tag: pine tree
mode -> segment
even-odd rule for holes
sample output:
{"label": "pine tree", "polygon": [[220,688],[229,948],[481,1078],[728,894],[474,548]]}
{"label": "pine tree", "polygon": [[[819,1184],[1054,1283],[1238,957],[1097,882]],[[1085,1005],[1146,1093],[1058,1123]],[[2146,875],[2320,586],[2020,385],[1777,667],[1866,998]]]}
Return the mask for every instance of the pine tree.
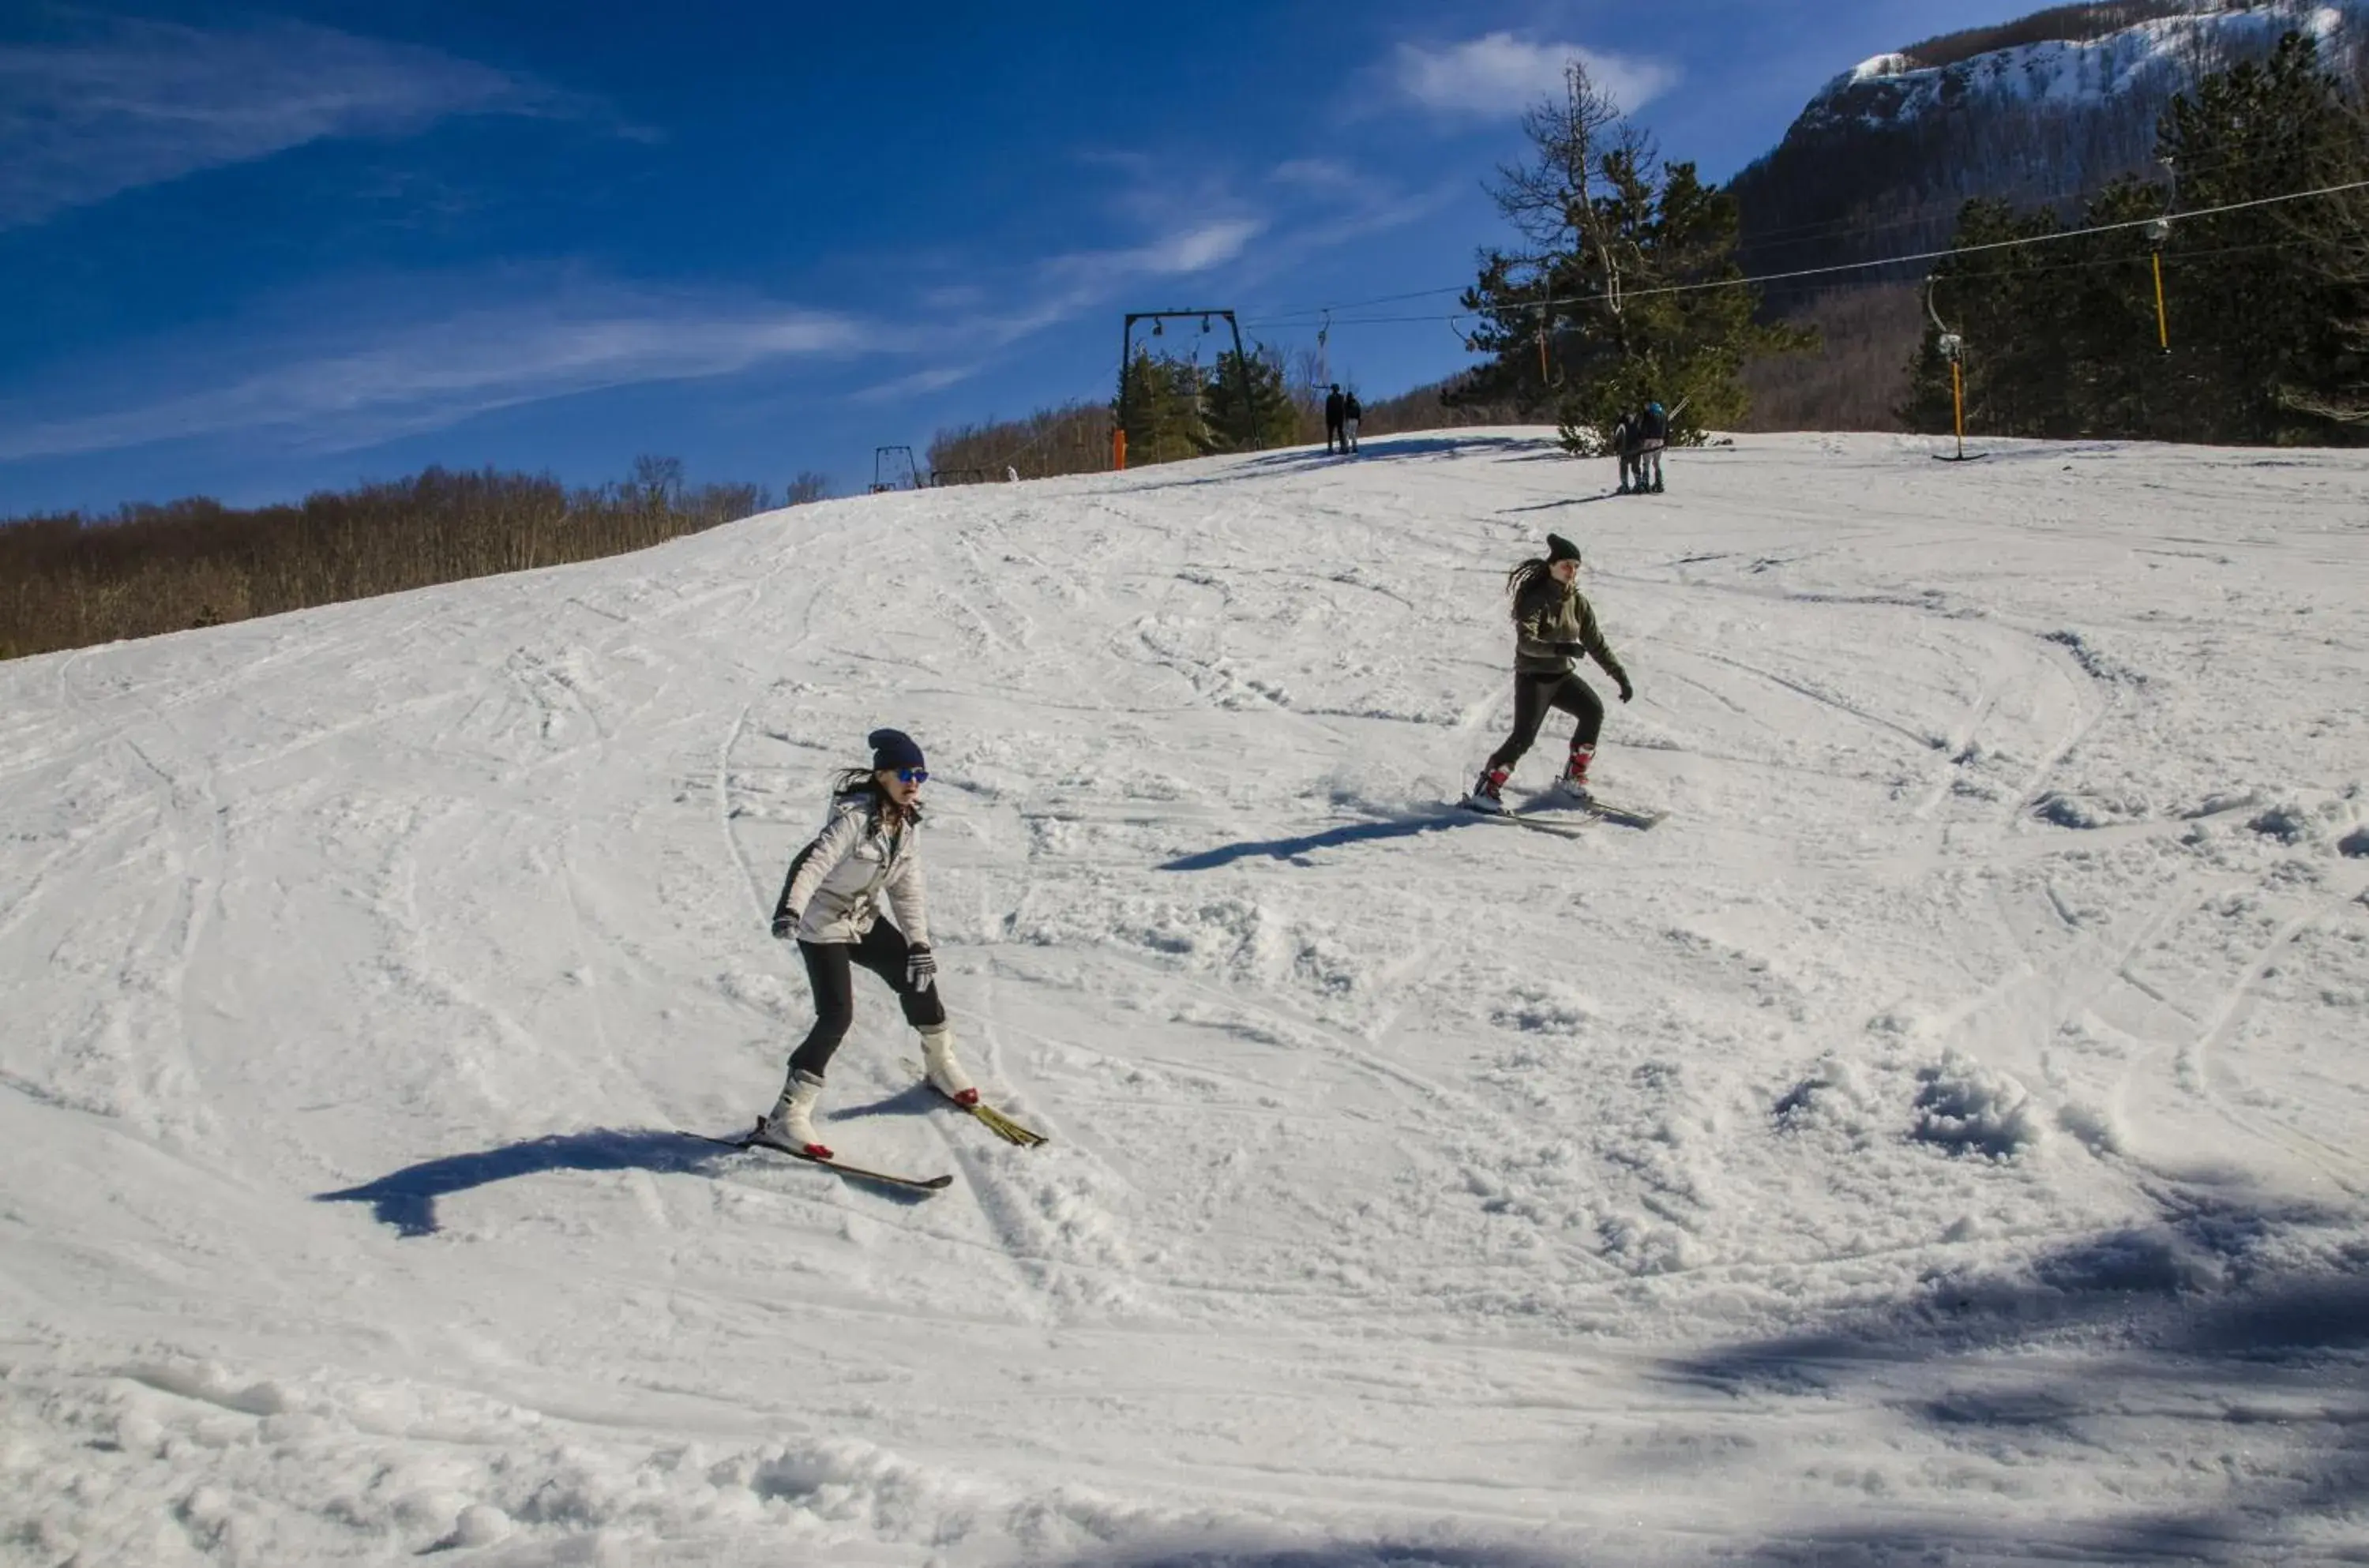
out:
{"label": "pine tree", "polygon": [[1523,121],[1535,155],[1526,164],[1502,167],[1492,195],[1526,246],[1483,252],[1479,278],[1461,303],[1480,318],[1467,342],[1487,359],[1453,395],[1458,404],[1510,404],[1526,412],[1553,411],[1572,451],[1593,452],[1619,413],[1657,398],[1672,411],[1672,440],[1697,441],[1706,428],[1740,421],[1749,403],[1739,374],[1747,357],[1810,347],[1807,332],[1756,325],[1757,294],[1737,282],[1738,212],[1732,196],[1701,179],[1691,163],[1661,163],[1651,136],[1625,118],[1575,61],[1567,69],[1564,96],[1534,108]]}
{"label": "pine tree", "polygon": [[1279,353],[1264,343],[1241,355],[1229,349],[1220,354],[1214,373],[1201,391],[1206,429],[1200,440],[1202,451],[1214,452],[1265,450],[1292,444],[1298,438],[1299,414],[1288,388],[1286,370]]}
{"label": "pine tree", "polygon": [[[2356,440],[2369,407],[2363,361],[2369,325],[2369,262],[2354,210],[2321,205],[2325,198],[2189,220],[2175,219],[2166,269],[2180,273],[2183,353],[2197,362],[2193,380],[2208,390],[2220,438],[2253,441]],[[2158,129],[2158,151],[2175,169],[2179,210],[2199,209],[2369,178],[2369,132],[2343,86],[2321,68],[2316,39],[2289,32],[2268,60],[2219,74],[2172,102]]]}
{"label": "pine tree", "polygon": [[1127,442],[1127,460],[1131,466],[1170,462],[1198,455],[1207,449],[1207,431],[1202,407],[1198,371],[1183,361],[1139,349],[1127,367],[1123,402]]}
{"label": "pine tree", "polygon": [[[2087,202],[2076,227],[2103,231],[2031,246],[2063,227],[2049,212],[2020,215],[1999,201],[1970,201],[1961,213],[1954,254],[1934,269],[1932,284],[1941,315],[1964,337],[1968,425],[1999,434],[2042,437],[2124,437],[2227,442],[2363,441],[2369,430],[2369,206],[2324,197],[2225,212],[2214,210],[2369,178],[2369,122],[2339,80],[2321,69],[2314,39],[2290,33],[2268,59],[2214,74],[2171,102],[2158,126],[2158,150],[2175,175],[2172,189],[2120,180]],[[1901,415],[1916,429],[1950,429],[1950,372],[1930,328],[1912,367],[1912,394]],[[2159,246],[2168,302],[2169,351],[2159,336],[2152,251]],[[2169,233],[2158,241],[2146,223],[2168,216]]]}

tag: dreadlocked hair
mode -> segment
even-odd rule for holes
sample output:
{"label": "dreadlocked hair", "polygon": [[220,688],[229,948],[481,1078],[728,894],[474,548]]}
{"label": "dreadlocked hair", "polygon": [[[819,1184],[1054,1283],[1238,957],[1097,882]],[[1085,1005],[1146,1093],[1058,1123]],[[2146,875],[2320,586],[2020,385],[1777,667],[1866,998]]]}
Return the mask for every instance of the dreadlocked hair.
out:
{"label": "dreadlocked hair", "polygon": [[1516,607],[1530,588],[1550,573],[1551,564],[1545,557],[1533,557],[1521,562],[1509,572],[1507,578],[1507,591],[1509,598]]}

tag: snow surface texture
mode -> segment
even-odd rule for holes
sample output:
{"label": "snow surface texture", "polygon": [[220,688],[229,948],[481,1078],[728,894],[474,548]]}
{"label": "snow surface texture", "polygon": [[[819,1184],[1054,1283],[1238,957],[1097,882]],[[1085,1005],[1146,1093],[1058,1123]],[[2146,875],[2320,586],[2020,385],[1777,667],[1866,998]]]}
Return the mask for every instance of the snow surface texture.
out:
{"label": "snow surface texture", "polygon": [[[442,1562],[1544,1568],[1551,1564],[2354,1561],[2369,1549],[2369,456],[2005,443],[1980,465],[1936,464],[1909,439],[1762,437],[1672,458],[1667,497],[1597,501],[1610,467],[1565,461],[1532,431],[1372,440],[1355,462],[1297,451],[1082,479],[860,498],[769,515],[638,555],[0,667],[0,1560],[11,1564]],[[810,1014],[802,975],[763,921],[832,770],[890,722],[928,748],[932,898],[946,994],[981,1082],[1056,1141],[1023,1152],[927,1098],[887,994],[865,979],[822,1122],[846,1157],[958,1181],[920,1204],[681,1136],[735,1132],[768,1104]],[[1672,812],[1652,832],[1516,833],[1448,809],[1510,716],[1504,572],[1553,529],[1583,543],[1592,597],[1640,694],[1612,710],[1596,773],[1608,797]],[[1562,719],[1516,773],[1517,795],[1552,778]]]}
{"label": "snow surface texture", "polygon": [[2296,29],[2327,40],[2347,27],[2369,26],[2369,4],[2357,0],[2327,4],[2269,0],[2240,10],[2200,3],[2197,14],[2150,20],[2090,41],[2054,40],[1996,50],[1940,67],[1922,66],[1910,55],[1894,52],[1872,57],[1832,80],[1805,110],[1802,124],[1823,129],[1851,119],[1881,128],[1935,113],[1961,112],[1972,97],[2062,109],[2093,104],[2136,88],[2166,95],[2226,56],[2265,53],[2283,33]]}

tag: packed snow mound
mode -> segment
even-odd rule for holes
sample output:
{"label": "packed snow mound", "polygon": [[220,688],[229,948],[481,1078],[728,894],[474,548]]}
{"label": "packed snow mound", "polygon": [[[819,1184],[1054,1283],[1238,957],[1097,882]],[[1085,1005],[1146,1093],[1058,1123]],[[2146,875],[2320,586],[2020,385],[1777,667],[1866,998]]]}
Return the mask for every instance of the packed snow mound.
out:
{"label": "packed snow mound", "polygon": [[2010,1158],[2034,1146],[2043,1135],[2043,1125],[2025,1088],[2010,1075],[1991,1070],[1963,1053],[1951,1051],[1940,1063],[1920,1070],[1914,1137],[1955,1151],[1973,1152],[1997,1159]]}
{"label": "packed snow mound", "polygon": [[[1536,429],[1374,439],[1354,462],[1293,450],[1076,479],[855,498],[769,514],[637,555],[0,666],[0,1563],[567,1563],[1538,1568],[1753,1561],[2336,1559],[2361,1539],[2357,1410],[2369,1399],[2369,764],[2355,721],[2369,623],[2369,455],[2007,442],[1963,468],[1902,437],[1757,437],[1671,456],[1667,495],[1631,499]],[[1050,1143],[1013,1149],[921,1087],[913,1036],[867,976],[819,1117],[842,1156],[954,1183],[918,1203],[721,1143],[770,1104],[813,1012],[802,963],[766,930],[782,871],[819,823],[828,783],[885,723],[927,750],[925,855],[941,985],[974,1076]],[[1537,834],[1452,807],[1513,714],[1505,575],[1554,529],[1585,546],[1584,587],[1638,689],[1606,719],[1596,787],[1664,820]],[[1521,804],[1554,777],[1572,721],[1557,715],[1513,779]]]}

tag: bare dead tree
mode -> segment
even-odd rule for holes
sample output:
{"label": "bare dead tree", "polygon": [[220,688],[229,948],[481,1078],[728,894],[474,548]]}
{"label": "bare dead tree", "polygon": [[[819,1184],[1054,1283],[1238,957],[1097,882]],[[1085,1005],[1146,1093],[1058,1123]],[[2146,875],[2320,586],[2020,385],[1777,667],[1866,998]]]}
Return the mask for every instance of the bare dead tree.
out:
{"label": "bare dead tree", "polygon": [[1631,167],[1649,167],[1659,156],[1652,135],[1628,120],[1610,95],[1594,84],[1584,63],[1574,59],[1566,64],[1563,97],[1533,106],[1524,116],[1523,131],[1538,155],[1524,165],[1500,165],[1489,192],[1504,216],[1533,248],[1533,254],[1513,259],[1535,267],[1555,254],[1604,248],[1595,211],[1596,199],[1612,193],[1606,170],[1619,159]]}

